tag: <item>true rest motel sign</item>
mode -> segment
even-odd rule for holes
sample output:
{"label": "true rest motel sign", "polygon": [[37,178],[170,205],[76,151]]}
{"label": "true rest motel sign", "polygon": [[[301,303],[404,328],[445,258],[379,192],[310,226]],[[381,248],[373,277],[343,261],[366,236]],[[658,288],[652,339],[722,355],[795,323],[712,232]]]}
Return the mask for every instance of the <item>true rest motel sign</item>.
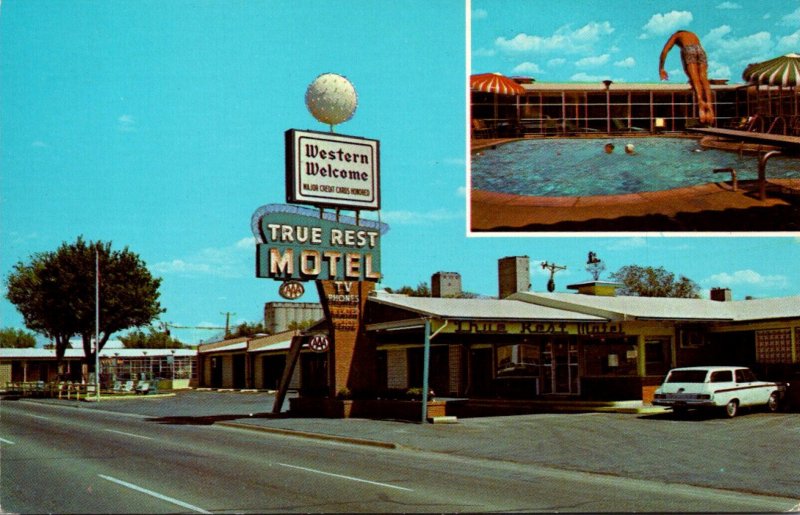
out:
{"label": "true rest motel sign", "polygon": [[379,281],[381,277],[380,270],[380,230],[290,212],[269,212],[262,215],[258,223],[261,243],[257,243],[257,277],[285,281],[294,280]]}
{"label": "true rest motel sign", "polygon": [[328,207],[342,207],[355,210],[380,210],[379,165],[379,141],[371,139],[320,132],[291,129],[285,132],[286,152],[286,202]]}

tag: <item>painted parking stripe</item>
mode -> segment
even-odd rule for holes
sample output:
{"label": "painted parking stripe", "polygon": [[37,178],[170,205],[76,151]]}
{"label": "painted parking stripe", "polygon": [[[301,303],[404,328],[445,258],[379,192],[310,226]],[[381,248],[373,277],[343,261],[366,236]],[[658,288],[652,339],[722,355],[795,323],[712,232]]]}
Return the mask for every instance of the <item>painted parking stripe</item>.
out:
{"label": "painted parking stripe", "polygon": [[105,431],[114,433],[126,436],[143,439],[152,440],[154,438],[141,435],[110,429],[104,429]]}
{"label": "painted parking stripe", "polygon": [[3,438],[0,438],[0,443],[8,444],[13,445],[14,445],[14,442]]}
{"label": "painted parking stripe", "polygon": [[309,468],[282,463],[278,463],[278,465],[286,467],[323,475],[359,482],[385,487],[405,491],[413,491],[412,489],[389,484],[377,482],[355,477],[331,473]]}
{"label": "painted parking stripe", "polygon": [[151,496],[168,502],[195,512],[206,514],[210,514],[211,512],[184,502],[135,485],[106,475],[99,474],[98,476],[104,479],[128,488]]}

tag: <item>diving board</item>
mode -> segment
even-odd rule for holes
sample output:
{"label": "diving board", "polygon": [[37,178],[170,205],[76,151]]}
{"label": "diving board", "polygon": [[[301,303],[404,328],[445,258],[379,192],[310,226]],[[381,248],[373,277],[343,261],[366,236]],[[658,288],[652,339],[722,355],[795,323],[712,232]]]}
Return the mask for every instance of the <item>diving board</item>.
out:
{"label": "diving board", "polygon": [[800,150],[800,137],[739,130],[716,128],[687,128],[686,130],[690,132],[695,132],[703,134],[723,137],[735,140],[741,140],[767,144],[784,148],[796,150]]}

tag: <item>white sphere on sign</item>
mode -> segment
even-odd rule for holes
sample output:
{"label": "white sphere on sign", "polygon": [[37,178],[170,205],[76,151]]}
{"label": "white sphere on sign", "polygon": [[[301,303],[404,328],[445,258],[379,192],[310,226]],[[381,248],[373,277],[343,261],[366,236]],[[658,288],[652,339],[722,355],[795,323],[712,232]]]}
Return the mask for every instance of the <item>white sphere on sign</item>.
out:
{"label": "white sphere on sign", "polygon": [[354,86],[343,76],[331,73],[319,75],[309,86],[305,95],[305,102],[312,115],[321,122],[331,125],[335,125],[349,120],[353,115],[357,106],[357,96]]}

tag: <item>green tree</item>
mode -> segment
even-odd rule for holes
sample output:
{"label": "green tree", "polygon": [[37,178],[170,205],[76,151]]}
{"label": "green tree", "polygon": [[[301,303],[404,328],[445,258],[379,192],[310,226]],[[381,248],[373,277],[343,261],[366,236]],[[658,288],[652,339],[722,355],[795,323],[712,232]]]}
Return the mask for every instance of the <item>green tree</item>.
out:
{"label": "green tree", "polygon": [[699,298],[699,287],[693,280],[681,275],[676,281],[675,274],[666,270],[662,267],[644,267],[636,265],[622,266],[618,271],[611,274],[612,279],[624,285],[617,291],[621,295],[626,295],[648,297],[667,297],[690,298]]}
{"label": "green tree", "polygon": [[147,325],[163,311],[158,301],[160,280],[152,276],[139,256],[125,248],[121,251],[111,250],[111,242],[85,242],[80,236],[75,243],[63,243],[56,251],[33,254],[28,263],[17,262],[7,279],[7,297],[23,315],[27,327],[54,340],[59,372],[70,336],[79,335],[82,339],[85,356],[91,370],[95,361],[92,343],[95,332],[95,305],[96,255],[99,262],[99,346],[101,350],[113,333],[130,328]]}
{"label": "green tree", "polygon": [[250,337],[259,334],[267,334],[268,332],[262,322],[251,323],[243,322],[230,331],[226,338]]}
{"label": "green tree", "polygon": [[403,286],[396,290],[392,290],[391,288],[386,288],[387,293],[391,293],[402,294],[414,297],[431,297],[431,292],[430,288],[427,283],[423,281],[418,284],[416,288],[413,288],[409,286]]}
{"label": "green tree", "polygon": [[126,348],[137,348],[141,349],[150,348],[166,349],[177,348],[184,348],[184,344],[165,332],[150,326],[146,332],[140,329],[137,329],[123,336],[118,337]]}
{"label": "green tree", "polygon": [[[428,282],[420,282],[416,288],[411,287],[406,285],[394,290],[388,287],[384,289],[389,293],[402,294],[414,297],[432,297],[432,291],[427,283]],[[463,298],[470,299],[479,298],[481,295],[469,292],[463,291],[458,294],[449,297],[454,298]]]}
{"label": "green tree", "polygon": [[34,334],[18,329],[8,328],[0,329],[0,348],[31,348],[36,346],[36,340]]}

